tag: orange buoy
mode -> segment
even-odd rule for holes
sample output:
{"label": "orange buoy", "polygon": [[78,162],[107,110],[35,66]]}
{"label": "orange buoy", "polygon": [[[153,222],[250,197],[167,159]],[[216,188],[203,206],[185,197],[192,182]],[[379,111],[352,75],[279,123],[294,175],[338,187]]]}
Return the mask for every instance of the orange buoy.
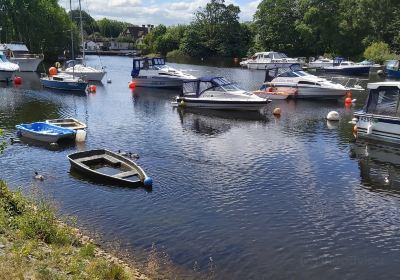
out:
{"label": "orange buoy", "polygon": [[135,81],[131,81],[131,83],[130,81],[128,85],[130,89],[135,89],[136,87],[136,82]]}
{"label": "orange buoy", "polygon": [[21,85],[22,83],[22,78],[19,76],[15,76],[14,80],[14,84],[17,85]]}
{"label": "orange buoy", "polygon": [[49,75],[54,76],[52,75],[57,75],[58,72],[56,67],[50,67],[49,70]]}

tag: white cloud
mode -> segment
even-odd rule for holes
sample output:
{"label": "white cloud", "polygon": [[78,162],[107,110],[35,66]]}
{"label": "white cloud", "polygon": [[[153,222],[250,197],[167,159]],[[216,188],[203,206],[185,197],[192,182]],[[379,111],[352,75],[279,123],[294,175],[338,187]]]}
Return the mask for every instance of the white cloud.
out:
{"label": "white cloud", "polygon": [[[106,17],[112,19],[129,22],[137,25],[146,24],[160,24],[171,25],[183,23],[189,23],[193,18],[195,11],[200,7],[204,7],[209,0],[195,0],[191,1],[173,0],[169,2],[165,2],[164,0],[150,0],[146,1],[138,0],[82,0],[82,8],[95,18],[100,19]],[[241,21],[251,20],[258,5],[261,0],[256,0],[240,6],[241,10]],[[63,0],[59,2],[65,8],[69,9],[69,0]],[[238,5],[234,0],[227,0],[226,3]],[[77,9],[77,3],[72,7]]]}

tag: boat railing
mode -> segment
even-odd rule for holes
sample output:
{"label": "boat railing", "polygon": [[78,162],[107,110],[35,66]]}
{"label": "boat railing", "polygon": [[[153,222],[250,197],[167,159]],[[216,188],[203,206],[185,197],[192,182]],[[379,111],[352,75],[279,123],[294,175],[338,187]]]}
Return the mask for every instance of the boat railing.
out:
{"label": "boat railing", "polygon": [[43,59],[44,57],[44,55],[42,54],[22,54],[14,53],[14,58],[34,58]]}
{"label": "boat railing", "polygon": [[331,82],[340,84],[349,89],[355,90],[359,90],[361,91],[366,90],[359,84],[363,81],[368,81],[368,79],[362,78],[356,78],[337,76],[321,76],[319,77],[324,78],[327,80]]}

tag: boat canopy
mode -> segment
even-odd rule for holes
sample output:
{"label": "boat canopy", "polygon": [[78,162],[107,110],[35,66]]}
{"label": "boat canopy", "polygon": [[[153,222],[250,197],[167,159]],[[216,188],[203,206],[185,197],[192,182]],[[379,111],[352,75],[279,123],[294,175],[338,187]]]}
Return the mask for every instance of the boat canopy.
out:
{"label": "boat canopy", "polygon": [[215,90],[219,88],[222,90],[227,91],[240,90],[236,85],[236,84],[230,81],[223,77],[217,76],[212,76],[208,77],[201,77],[195,80],[184,81],[182,95],[191,93],[191,94],[195,93],[196,97],[198,97],[206,91],[211,90]]}
{"label": "boat canopy", "polygon": [[387,60],[385,63],[385,68],[388,70],[398,71],[399,69],[399,60]]}
{"label": "boat canopy", "polygon": [[[268,66],[267,64],[266,70],[265,81],[263,82],[270,82],[275,78],[282,75],[299,71],[303,71],[300,65],[301,64],[295,63],[288,66]],[[297,75],[294,75],[294,77],[297,77]]]}
{"label": "boat canopy", "polygon": [[366,103],[364,107],[364,112],[370,114],[381,115],[395,117],[400,117],[400,108],[399,104],[400,90],[400,83],[388,82],[382,83],[376,83],[367,85],[369,89],[369,94]]}
{"label": "boat canopy", "polygon": [[142,57],[140,58],[134,58],[133,61],[133,68],[131,74],[132,77],[134,78],[138,76],[140,72],[141,69],[147,70],[151,69],[155,66],[161,66],[165,65],[165,59],[163,58],[158,57],[152,58]]}

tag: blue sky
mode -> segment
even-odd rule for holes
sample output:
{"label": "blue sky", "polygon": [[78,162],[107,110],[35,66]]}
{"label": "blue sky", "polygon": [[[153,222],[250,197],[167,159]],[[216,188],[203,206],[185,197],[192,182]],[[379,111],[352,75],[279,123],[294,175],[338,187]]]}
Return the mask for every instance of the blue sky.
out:
{"label": "blue sky", "polygon": [[[82,0],[82,9],[88,12],[95,18],[98,19],[105,17],[128,22],[139,25],[146,24],[159,24],[172,25],[182,23],[187,23],[191,21],[193,17],[193,13],[200,7],[204,6],[209,0],[192,0],[190,1],[178,0],[95,0]],[[251,0],[247,1],[241,0],[225,0],[228,4],[232,3],[239,6],[241,10],[241,21],[251,20],[258,4],[262,0]],[[60,0],[59,3],[64,7],[69,9],[69,0]],[[78,7],[78,0],[72,0],[74,9]]]}

